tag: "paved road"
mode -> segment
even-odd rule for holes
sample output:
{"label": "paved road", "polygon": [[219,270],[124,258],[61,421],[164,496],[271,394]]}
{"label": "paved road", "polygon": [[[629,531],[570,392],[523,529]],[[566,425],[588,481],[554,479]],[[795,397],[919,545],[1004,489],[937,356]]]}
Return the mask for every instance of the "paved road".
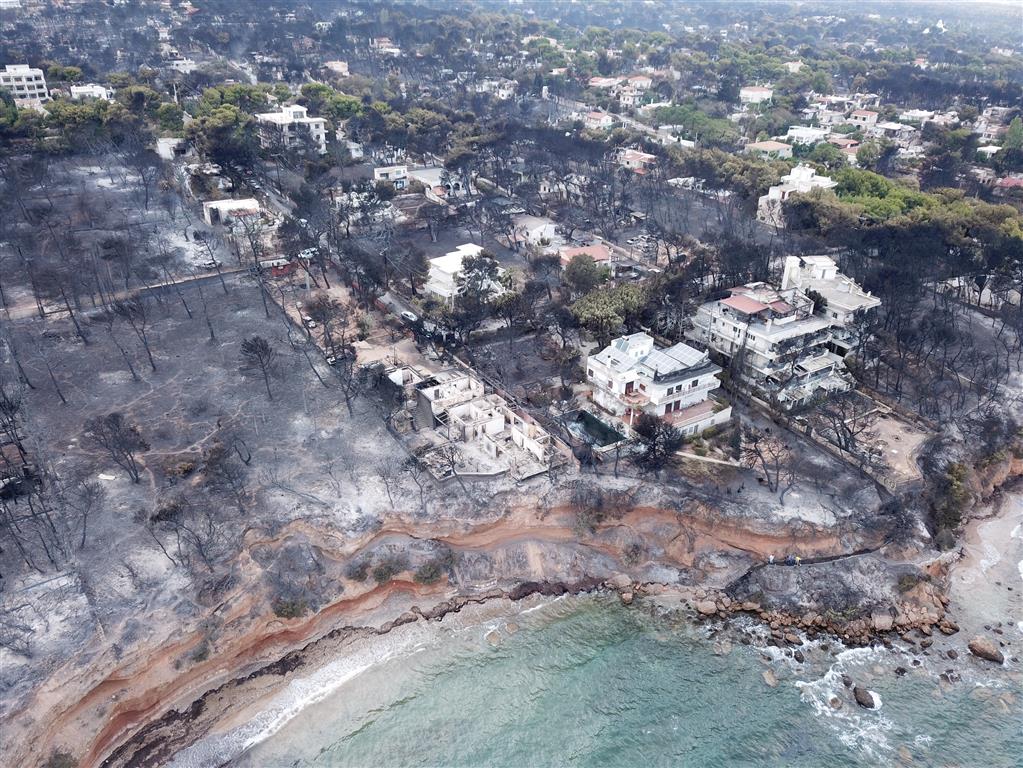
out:
{"label": "paved road", "polygon": [[[105,296],[106,300],[119,301],[130,298],[145,291],[156,291],[174,287],[219,280],[218,275],[216,271],[196,274],[181,278],[166,280],[149,285],[120,290],[111,295]],[[35,315],[39,315],[39,308],[34,301],[24,301],[4,307],[4,314],[10,320],[23,319]],[[229,269],[222,269],[220,274],[226,278],[241,273],[248,272],[248,267],[233,267]],[[94,300],[97,306],[102,303],[104,297],[97,296],[85,297],[91,306]],[[67,311],[61,307],[52,311],[47,311],[46,314],[58,314]],[[51,302],[47,306],[53,307],[58,306]]]}

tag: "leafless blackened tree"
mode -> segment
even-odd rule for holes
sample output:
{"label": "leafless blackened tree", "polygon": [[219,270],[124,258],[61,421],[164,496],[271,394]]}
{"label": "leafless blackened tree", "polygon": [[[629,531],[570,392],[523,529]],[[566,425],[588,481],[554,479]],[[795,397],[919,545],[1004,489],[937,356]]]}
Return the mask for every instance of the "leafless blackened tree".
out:
{"label": "leafless blackened tree", "polygon": [[397,482],[399,476],[402,469],[400,463],[388,458],[384,459],[377,464],[377,473],[384,485],[389,502],[392,507],[394,506],[392,491],[393,484]]}
{"label": "leafless blackened tree", "polygon": [[862,464],[870,458],[871,447],[876,437],[873,412],[875,407],[872,401],[854,392],[850,391],[831,395],[816,406],[809,416],[809,420],[815,431],[837,447],[841,451],[854,458]]}
{"label": "leafless blackened tree", "polygon": [[111,310],[105,311],[90,319],[92,323],[105,329],[109,337],[119,351],[127,366],[134,381],[139,381],[140,379],[130,356],[124,346],[121,344],[116,331],[116,322],[118,318],[118,314]]}
{"label": "leafless blackened tree", "polygon": [[195,282],[199,296],[203,311],[203,317],[209,333],[210,342],[215,342],[217,341],[213,325],[212,324],[209,311],[209,302],[203,290],[201,279]]}
{"label": "leafless blackened tree", "polygon": [[265,338],[258,336],[254,336],[241,341],[241,353],[243,361],[242,370],[257,371],[262,375],[269,401],[273,401],[273,395],[269,379],[277,373],[277,352]]}
{"label": "leafless blackened tree", "polygon": [[758,470],[763,473],[765,481],[770,491],[777,492],[783,476],[788,473],[791,458],[788,446],[776,436],[766,431],[747,426],[743,430],[743,443],[740,456],[746,466]]}
{"label": "leafless blackened tree", "polygon": [[150,322],[149,308],[140,295],[133,298],[117,302],[113,306],[113,311],[130,325],[145,350],[151,368],[154,373],[157,369],[152,352],[147,330]]}
{"label": "leafless blackened tree", "polygon": [[246,480],[248,473],[248,466],[240,458],[242,454],[236,452],[231,446],[217,439],[207,451],[204,457],[203,470],[207,487],[214,491],[222,492],[230,496],[239,512],[244,514],[246,498]]}
{"label": "leafless blackened tree", "polygon": [[428,471],[423,463],[415,456],[409,456],[401,463],[401,472],[408,476],[417,486],[419,493],[421,511],[425,513],[427,509],[425,494],[427,486],[430,482]]}
{"label": "leafless blackened tree", "polygon": [[354,417],[354,402],[364,389],[367,378],[366,373],[357,362],[354,348],[348,347],[344,351],[336,352],[334,364],[330,366],[333,374],[333,386],[344,401],[350,416]]}
{"label": "leafless blackened tree", "polygon": [[182,562],[191,563],[196,556],[209,571],[213,571],[218,557],[225,550],[227,543],[227,526],[223,514],[223,507],[203,501],[199,502],[184,494],[161,500],[156,511],[148,520],[155,540],[173,562],[177,562],[169,555],[156,533],[159,529],[174,533],[177,556]]}
{"label": "leafless blackened tree", "polygon": [[133,483],[139,483],[141,467],[139,455],[149,450],[149,445],[142,436],[137,426],[127,422],[123,414],[118,411],[106,415],[92,418],[85,423],[85,436],[89,442],[106,451],[117,465],[127,472]]}

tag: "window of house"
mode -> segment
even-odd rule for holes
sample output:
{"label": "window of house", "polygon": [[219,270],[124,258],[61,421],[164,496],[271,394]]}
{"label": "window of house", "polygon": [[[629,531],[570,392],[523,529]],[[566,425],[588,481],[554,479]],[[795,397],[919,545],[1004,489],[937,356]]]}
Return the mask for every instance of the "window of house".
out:
{"label": "window of house", "polygon": [[594,376],[592,369],[587,369],[587,376],[591,378]]}
{"label": "window of house", "polygon": [[691,384],[691,387],[694,388],[698,386],[699,384],[699,379],[694,379]]}

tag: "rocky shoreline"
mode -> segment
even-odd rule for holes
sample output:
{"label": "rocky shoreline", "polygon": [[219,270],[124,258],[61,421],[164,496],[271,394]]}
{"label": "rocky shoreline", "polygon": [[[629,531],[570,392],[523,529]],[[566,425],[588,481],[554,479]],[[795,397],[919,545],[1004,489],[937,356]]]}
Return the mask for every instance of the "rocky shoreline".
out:
{"label": "rocky shoreline", "polygon": [[[525,581],[507,589],[495,588],[479,594],[453,596],[425,609],[415,606],[378,626],[342,626],[244,677],[233,679],[203,694],[185,709],[170,710],[138,731],[102,761],[111,768],[155,768],[166,764],[172,755],[210,733],[223,715],[234,707],[270,695],[299,670],[315,668],[326,659],[337,656],[356,639],[382,636],[399,627],[419,621],[438,621],[467,607],[499,600],[518,602],[533,596],[552,597],[601,592],[615,594],[624,605],[650,601],[699,623],[723,622],[721,629],[727,632],[731,622],[744,616],[762,627],[766,636],[757,645],[777,647],[801,663],[804,640],[835,642],[835,648],[877,646],[891,648],[896,638],[927,653],[937,634],[952,637],[961,630],[947,613],[948,599],[935,590],[933,604],[923,607],[906,603],[897,610],[873,612],[870,616],[845,619],[812,611],[800,614],[765,608],[755,601],[734,599],[727,591],[638,581],[621,572],[607,579],[585,578],[573,581]],[[967,644],[974,657],[1001,665],[1007,641],[978,636]],[[862,690],[854,697],[862,707],[872,708],[869,691]],[[959,654],[949,648],[941,657],[955,660]],[[751,643],[748,633],[741,635],[741,643]],[[852,680],[846,686],[855,689]],[[992,630],[1001,635],[999,626]]]}

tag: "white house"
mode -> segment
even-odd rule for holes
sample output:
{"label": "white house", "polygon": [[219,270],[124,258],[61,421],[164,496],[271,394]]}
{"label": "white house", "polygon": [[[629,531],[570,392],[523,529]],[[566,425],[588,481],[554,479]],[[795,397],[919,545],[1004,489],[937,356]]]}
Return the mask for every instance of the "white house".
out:
{"label": "white house", "polygon": [[[472,256],[478,256],[483,250],[482,246],[470,243],[458,246],[455,251],[429,260],[429,268],[428,279],[423,289],[451,306],[460,290],[459,281],[462,271],[464,258]],[[499,283],[493,283],[490,287],[492,291],[492,296],[500,295],[506,289]],[[498,269],[498,275],[502,274],[504,270]]]}
{"label": "white house", "polygon": [[618,164],[626,168],[638,171],[642,171],[657,162],[657,156],[649,153],[645,153],[634,149],[624,149],[618,153],[617,158]]}
{"label": "white house", "polygon": [[847,118],[847,122],[861,128],[869,128],[873,126],[877,123],[879,117],[878,113],[870,110],[860,109],[856,109],[851,112]]}
{"label": "white house", "polygon": [[776,226],[783,226],[782,205],[793,193],[805,194],[815,189],[830,189],[836,187],[838,183],[829,177],[818,175],[815,169],[807,165],[800,163],[788,174],[782,177],[780,184],[769,188],[768,193],[758,199],[757,219]]}
{"label": "white house", "polygon": [[[523,479],[544,470],[559,459],[559,452],[551,435],[528,415],[518,411],[497,393],[487,394],[483,382],[471,373],[453,370],[420,374],[412,378],[411,387],[415,393],[416,402],[414,411],[415,427],[421,432],[432,429],[446,443],[464,446],[471,457],[475,448],[490,461],[483,460],[492,473],[507,472],[517,479]],[[431,470],[450,471],[450,462],[442,459],[436,467],[427,451],[423,460]],[[389,378],[397,384],[408,387],[403,371],[395,371]]]}
{"label": "white house", "polygon": [[4,71],[0,72],[0,88],[8,91],[14,99],[17,106],[22,107],[40,105],[50,100],[43,70],[24,64],[5,65]]}
{"label": "white house", "polygon": [[245,199],[228,199],[203,202],[203,217],[207,224],[213,226],[219,224],[229,224],[240,218],[259,215],[261,210],[259,202],[252,198]]}
{"label": "white house", "polygon": [[855,321],[882,304],[881,299],[862,289],[855,281],[841,273],[831,257],[823,255],[808,256],[789,256],[785,259],[781,290],[797,289],[804,293],[812,291],[819,297],[820,305],[815,307],[815,311],[830,322],[832,329],[831,344],[841,354],[846,354],[855,346],[857,339]]}
{"label": "white house", "polygon": [[114,90],[98,84],[90,84],[83,85],[72,85],[70,88],[70,96],[72,100],[99,100],[112,101],[114,97]]}
{"label": "white house", "polygon": [[373,171],[374,181],[386,181],[391,183],[396,190],[402,190],[407,186],[409,173],[407,165],[403,164],[375,167]]}
{"label": "white house", "polygon": [[255,116],[258,124],[261,147],[269,149],[279,147],[290,148],[301,147],[305,139],[303,134],[307,135],[319,154],[326,154],[326,118],[309,117],[306,107],[298,105],[289,105],[281,108],[279,112],[261,113]]}
{"label": "white house", "polygon": [[641,332],[615,339],[609,346],[586,360],[587,380],[591,384],[593,401],[599,406],[631,426],[641,413],[656,415],[669,421],[688,435],[697,434],[710,427],[727,422],[731,416],[731,408],[709,394],[721,385],[717,376],[722,369],[710,361],[708,354],[681,342],[667,348],[657,348],[649,334]]}
{"label": "white house", "polygon": [[795,144],[808,145],[815,145],[826,140],[830,134],[830,130],[826,128],[811,127],[805,126],[789,126],[785,139]]}
{"label": "white house", "polygon": [[831,337],[831,324],[826,318],[813,314],[813,302],[798,290],[778,291],[763,283],[752,283],[732,289],[729,297],[706,303],[699,308],[693,318],[693,327],[685,333],[688,338],[713,350],[733,363],[754,389],[786,408],[807,402],[828,392],[849,390],[852,386],[842,358],[826,349]]}
{"label": "white house", "polygon": [[773,88],[762,86],[745,86],[740,89],[739,95],[740,103],[744,105],[757,105],[770,100],[773,98]]}
{"label": "white house", "polygon": [[592,130],[609,130],[614,126],[615,120],[613,116],[608,113],[597,111],[592,111],[585,115],[583,121],[586,128]]}
{"label": "white house", "polygon": [[745,154],[753,154],[768,157],[777,157],[783,159],[788,159],[792,157],[793,149],[791,145],[786,143],[772,140],[766,140],[764,141],[754,142],[747,144],[744,150]]}
{"label": "white house", "polygon": [[627,80],[628,85],[635,90],[642,92],[650,89],[654,83],[650,76],[642,74],[636,74],[629,77]]}
{"label": "white house", "polygon": [[349,77],[350,73],[347,61],[335,60],[325,62],[323,67],[332,74],[339,77]]}

